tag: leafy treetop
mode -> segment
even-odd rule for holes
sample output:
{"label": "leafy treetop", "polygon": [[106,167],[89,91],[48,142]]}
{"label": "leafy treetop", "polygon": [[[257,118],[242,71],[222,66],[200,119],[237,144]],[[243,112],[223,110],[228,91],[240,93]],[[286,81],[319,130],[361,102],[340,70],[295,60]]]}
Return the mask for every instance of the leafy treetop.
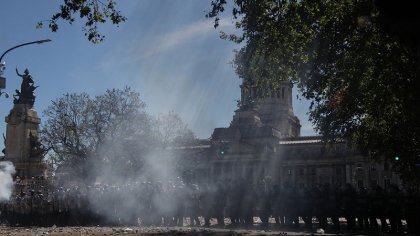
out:
{"label": "leafy treetop", "polygon": [[122,15],[116,8],[116,0],[106,0],[106,2],[98,0],[63,0],[59,7],[61,10],[52,16],[50,20],[37,22],[37,28],[43,28],[44,22],[48,22],[48,26],[52,32],[56,32],[59,27],[58,21],[61,20],[66,21],[71,25],[75,20],[78,17],[84,21],[83,31],[88,40],[95,44],[103,41],[105,36],[100,34],[98,27],[98,24],[105,23],[108,19],[114,24],[118,26],[122,22],[126,21],[126,17]]}

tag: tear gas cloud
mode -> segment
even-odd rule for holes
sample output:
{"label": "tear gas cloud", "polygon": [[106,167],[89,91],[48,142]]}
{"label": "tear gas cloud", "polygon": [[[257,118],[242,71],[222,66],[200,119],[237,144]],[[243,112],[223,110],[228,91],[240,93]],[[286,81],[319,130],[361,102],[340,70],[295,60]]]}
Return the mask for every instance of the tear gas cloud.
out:
{"label": "tear gas cloud", "polygon": [[[114,167],[119,163],[114,163],[110,165],[101,165],[91,168],[96,178],[96,183],[87,189],[88,201],[89,205],[93,211],[97,213],[103,218],[104,223],[137,224],[139,215],[146,214],[148,220],[158,217],[157,214],[168,213],[174,213],[182,200],[177,198],[169,192],[184,185],[181,179],[181,174],[176,170],[175,155],[168,150],[155,150],[148,153],[143,156],[137,156],[142,159],[142,163],[137,172],[133,172],[127,169],[127,173]],[[118,158],[114,161],[118,162]],[[154,208],[153,212],[150,208]]]}
{"label": "tear gas cloud", "polygon": [[13,190],[13,179],[12,175],[15,173],[15,169],[12,163],[8,161],[1,161],[0,164],[0,202],[6,201],[9,200]]}
{"label": "tear gas cloud", "polygon": [[[132,133],[115,137],[99,146],[98,154],[89,158],[81,169],[87,170],[87,176],[79,178],[73,174],[67,175],[61,175],[61,179],[56,182],[56,188],[69,198],[69,201],[73,201],[82,206],[79,210],[86,211],[86,215],[94,214],[101,217],[100,221],[104,224],[116,224],[137,225],[141,221],[154,220],[159,222],[159,216],[166,215],[174,216],[182,208],[190,191],[198,191],[195,184],[185,182],[184,174],[191,161],[191,157],[182,153],[176,145],[167,145],[155,140],[156,133],[133,134],[138,127],[130,129]],[[165,224],[171,220],[165,219]]]}

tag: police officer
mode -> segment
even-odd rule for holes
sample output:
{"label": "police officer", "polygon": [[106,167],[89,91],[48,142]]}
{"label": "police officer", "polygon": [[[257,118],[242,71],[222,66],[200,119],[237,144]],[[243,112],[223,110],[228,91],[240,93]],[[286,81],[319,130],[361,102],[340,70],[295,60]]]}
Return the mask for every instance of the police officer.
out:
{"label": "police officer", "polygon": [[347,225],[348,229],[352,230],[355,229],[355,201],[357,194],[356,190],[350,185],[352,184],[346,184],[343,191],[342,190],[341,205],[342,213],[344,217],[345,217],[347,221]]}
{"label": "police officer", "polygon": [[367,229],[369,228],[368,215],[368,211],[369,207],[368,202],[368,198],[367,189],[362,187],[359,190],[357,197],[356,211],[357,221],[359,228],[362,230],[366,228]]}
{"label": "police officer", "polygon": [[387,213],[390,223],[391,227],[391,231],[395,233],[398,232],[403,232],[402,226],[401,215],[402,214],[401,209],[402,205],[401,204],[402,199],[401,192],[397,186],[393,185],[389,187],[388,196],[388,200]]}

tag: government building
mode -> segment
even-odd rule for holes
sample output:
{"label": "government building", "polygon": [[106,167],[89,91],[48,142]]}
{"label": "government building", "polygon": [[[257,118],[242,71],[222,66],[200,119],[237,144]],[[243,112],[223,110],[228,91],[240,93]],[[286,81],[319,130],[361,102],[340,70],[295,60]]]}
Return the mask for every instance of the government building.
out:
{"label": "government building", "polygon": [[188,167],[194,170],[194,179],[211,182],[218,181],[232,181],[239,178],[251,184],[257,184],[262,181],[281,186],[287,185],[302,188],[327,184],[332,187],[339,187],[349,184],[356,188],[370,188],[378,185],[384,188],[392,184],[401,186],[401,181],[398,176],[391,171],[390,162],[376,162],[363,155],[344,141],[331,144],[325,144],[320,136],[300,136],[300,119],[294,115],[292,101],[292,84],[286,81],[276,90],[270,88],[264,89],[249,89],[241,85],[241,100],[229,127],[215,129],[208,143],[196,146],[194,151],[192,165]]}

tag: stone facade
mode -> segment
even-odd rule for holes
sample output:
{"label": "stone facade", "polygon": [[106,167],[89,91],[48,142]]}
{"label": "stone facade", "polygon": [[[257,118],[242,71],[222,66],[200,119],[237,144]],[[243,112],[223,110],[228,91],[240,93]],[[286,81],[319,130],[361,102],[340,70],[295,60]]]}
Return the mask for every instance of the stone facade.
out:
{"label": "stone facade", "polygon": [[326,145],[320,136],[300,136],[300,120],[293,114],[292,97],[292,84],[283,81],[279,89],[253,90],[247,90],[241,85],[242,94],[240,104],[229,127],[225,128],[216,128],[213,133],[208,146],[200,151],[200,163],[195,166],[197,179],[211,182],[220,180],[229,181],[239,178],[246,179],[248,183],[257,184],[261,181],[268,181],[272,184],[278,184],[282,186],[287,184],[300,188],[324,184],[340,187],[348,183],[357,188],[362,187],[369,188],[379,185],[384,188],[392,184],[401,185],[400,178],[390,171],[390,164],[385,162],[375,162],[364,156],[357,150],[347,145],[344,141]]}
{"label": "stone facade", "polygon": [[15,104],[9,115],[5,119],[7,123],[5,149],[5,160],[10,161],[15,165],[16,175],[22,178],[28,178],[41,176],[45,176],[46,165],[42,161],[41,150],[37,150],[36,142],[38,141],[40,119],[31,105],[25,104]]}

